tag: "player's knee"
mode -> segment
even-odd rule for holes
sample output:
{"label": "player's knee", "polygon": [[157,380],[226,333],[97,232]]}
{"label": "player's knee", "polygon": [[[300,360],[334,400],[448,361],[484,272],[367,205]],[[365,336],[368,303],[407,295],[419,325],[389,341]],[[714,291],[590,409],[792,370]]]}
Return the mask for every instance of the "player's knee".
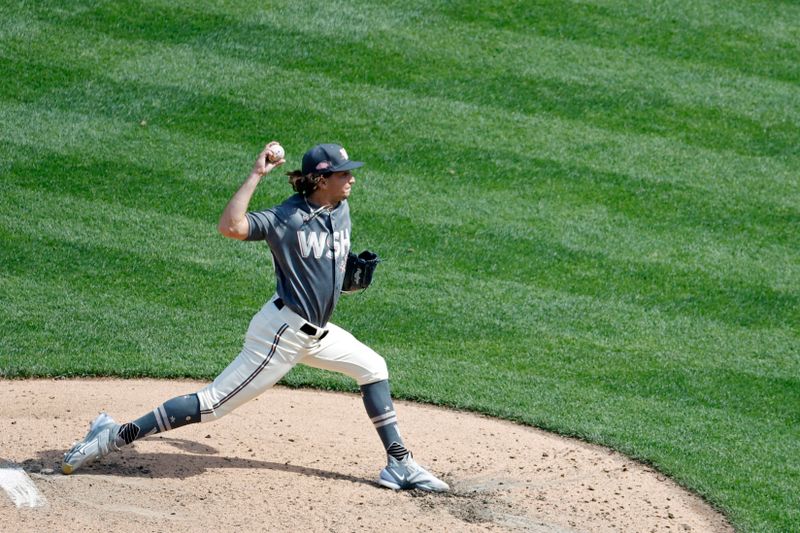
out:
{"label": "player's knee", "polygon": [[201,423],[208,423],[216,421],[224,417],[229,412],[216,410],[214,410],[207,412],[201,412]]}
{"label": "player's knee", "polygon": [[388,367],[383,357],[380,357],[379,364],[378,368],[377,368],[375,373],[376,377],[376,380],[385,380],[389,378]]}
{"label": "player's knee", "polygon": [[377,382],[379,381],[388,380],[389,376],[387,365],[383,357],[377,355],[371,359],[369,366],[365,368],[365,372],[358,381],[359,386]]}
{"label": "player's knee", "polygon": [[212,384],[197,392],[197,397],[199,401],[200,413],[200,422],[205,423],[212,422],[221,419],[232,410],[221,404],[216,399],[219,394],[215,394],[215,390]]}
{"label": "player's knee", "polygon": [[200,415],[200,423],[206,423],[213,422],[219,420],[231,412],[230,410],[219,408],[211,409],[201,410]]}

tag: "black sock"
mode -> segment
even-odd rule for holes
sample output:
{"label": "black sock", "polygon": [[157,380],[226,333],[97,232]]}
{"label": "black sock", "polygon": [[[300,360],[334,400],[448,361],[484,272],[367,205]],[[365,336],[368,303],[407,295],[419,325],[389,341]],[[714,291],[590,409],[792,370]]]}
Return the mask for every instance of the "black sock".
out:
{"label": "black sock", "polygon": [[387,453],[399,461],[400,461],[410,454],[410,453],[403,445],[396,442],[393,442],[387,450]]}
{"label": "black sock", "polygon": [[[126,423],[121,426],[118,433],[117,440],[117,444],[118,446],[130,444],[132,442],[137,439],[141,431],[139,426],[134,423]],[[121,440],[123,442],[118,442]]]}

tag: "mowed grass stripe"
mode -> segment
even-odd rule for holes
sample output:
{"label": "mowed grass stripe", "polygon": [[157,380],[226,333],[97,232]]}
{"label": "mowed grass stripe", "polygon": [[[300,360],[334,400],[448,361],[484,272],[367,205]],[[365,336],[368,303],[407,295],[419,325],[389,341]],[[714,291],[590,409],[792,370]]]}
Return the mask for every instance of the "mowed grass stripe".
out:
{"label": "mowed grass stripe", "polygon": [[[518,153],[524,148],[535,147],[532,155],[556,158],[565,162],[592,160],[608,163],[597,170],[632,174],[641,178],[684,182],[706,185],[706,191],[713,190],[729,197],[739,189],[733,185],[751,185],[745,196],[749,199],[766,196],[780,207],[796,207],[792,165],[781,160],[738,156],[730,153],[700,150],[648,135],[619,134],[587,126],[580,122],[543,116],[532,116],[501,112],[485,107],[432,98],[405,100],[404,96],[391,98],[397,92],[384,89],[365,91],[357,85],[350,87],[345,83],[343,88],[327,90],[355,105],[363,106],[386,119],[406,117],[402,122],[409,124],[409,118],[416,119],[414,127],[402,132],[411,137],[406,143],[419,139],[421,143],[435,134],[445,135],[445,131],[460,133],[447,141],[465,147],[478,142],[490,153],[494,150],[512,150]],[[181,123],[186,130],[198,132],[210,117],[205,114],[199,117],[185,116]],[[346,116],[346,109],[334,109],[327,111],[315,110],[317,122],[324,116]],[[242,106],[260,107],[257,99],[229,104],[229,109],[241,111]],[[442,124],[435,109],[440,109],[444,104],[452,119]],[[273,83],[288,86],[297,81],[287,77]],[[395,117],[387,116],[387,99],[391,99]],[[327,88],[330,81],[323,77],[319,82]],[[488,135],[488,131],[504,133],[500,137]],[[682,167],[682,173],[676,174],[675,167]],[[288,116],[285,105],[281,116]],[[509,139],[518,139],[510,147]],[[364,124],[352,125],[361,130]],[[294,104],[302,108],[303,100]],[[401,133],[389,132],[395,138]],[[296,73],[297,78],[306,78],[300,73]]]}
{"label": "mowed grass stripe", "polygon": [[[621,49],[608,47],[604,39],[614,28],[597,34],[593,44],[563,38],[569,29],[557,22],[576,7],[571,2],[552,2],[545,6],[531,7],[524,19],[537,20],[528,27],[509,29],[509,25],[497,25],[497,18],[510,18],[508,9],[475,9],[466,17],[452,17],[461,6],[443,13],[430,9],[430,4],[404,2],[389,9],[390,3],[348,5],[275,3],[269,9],[253,10],[251,6],[237,12],[235,6],[198,6],[190,2],[148,2],[149,20],[122,16],[129,11],[106,3],[100,10],[91,10],[95,19],[113,21],[111,36],[118,32],[148,38],[154,36],[173,43],[202,44],[204,48],[253,51],[251,57],[260,57],[262,38],[277,53],[270,60],[284,60],[280,52],[308,56],[322,41],[335,36],[337,41],[328,44],[333,52],[339,44],[380,42],[382,49],[355,58],[330,52],[330,62],[335,64],[359,59],[374,68],[348,72],[357,78],[377,69],[373,54],[391,52],[405,63],[414,58],[421,67],[447,61],[458,67],[449,74],[482,72],[481,79],[513,67],[515,71],[546,71],[565,82],[587,77],[604,76],[616,85],[625,81],[639,86],[670,87],[669,96],[678,98],[693,94],[692,88],[703,88],[693,103],[708,103],[708,89],[713,86],[717,105],[732,97],[728,111],[773,111],[797,113],[794,107],[774,108],[781,100],[758,105],[763,99],[776,92],[797,95],[793,85],[765,78],[740,74],[738,68],[702,63],[695,68],[691,58],[681,55],[674,59],[632,46]],[[777,35],[772,47],[790,50],[798,46],[793,32],[785,22],[798,16],[796,7],[785,11],[753,9],[751,4],[740,3],[740,7],[751,11],[738,19],[745,28],[760,31],[769,22]],[[665,5],[658,11],[632,3],[624,7],[649,19],[667,18],[675,15],[688,20],[690,11],[707,7],[694,1]],[[550,22],[563,32],[556,36],[546,38],[538,30]],[[85,24],[92,31],[99,24],[87,22],[86,13],[61,21]],[[306,36],[298,52],[295,39],[282,39],[281,34],[291,31]],[[728,15],[726,10],[709,10],[700,26],[716,15]],[[442,25],[452,27],[450,32],[424,31]],[[739,33],[737,40],[752,46],[752,39]],[[561,6],[568,9],[556,18],[549,16]],[[307,24],[311,14],[316,14],[313,29]],[[745,94],[741,91],[743,85],[754,89]],[[650,30],[637,27],[646,38]],[[42,20],[53,20],[48,10]],[[165,28],[162,32],[153,32],[153,28]],[[535,61],[530,60],[531,52],[535,52]],[[254,28],[259,39],[252,38]]]}
{"label": "mowed grass stripe", "polygon": [[[688,369],[677,365],[665,369],[655,366],[625,375],[595,375],[580,371],[567,373],[556,379],[553,374],[534,369],[498,368],[496,372],[485,372],[495,364],[482,366],[475,359],[449,362],[443,366],[416,352],[407,353],[391,347],[387,352],[390,364],[397,361],[398,388],[412,387],[410,394],[424,400],[483,410],[534,425],[563,431],[566,426],[572,435],[618,447],[625,446],[626,432],[644,417],[661,421],[661,431],[637,435],[637,457],[646,448],[661,458],[667,458],[677,450],[688,453],[700,441],[705,441],[712,435],[728,435],[732,441],[742,441],[740,451],[725,448],[723,452],[695,449],[693,453],[711,459],[707,454],[726,454],[708,463],[717,465],[747,461],[741,456],[744,450],[756,455],[762,445],[759,434],[774,434],[784,451],[798,448],[793,438],[799,433],[791,426],[794,416],[787,407],[774,415],[775,399],[793,394],[796,384],[779,378],[753,380],[751,376],[729,371],[720,376],[715,369]],[[520,398],[515,406],[502,406],[493,401],[491,391],[513,394],[522,387],[537,392]],[[731,411],[726,403],[717,401],[713,394],[724,386],[744,409]],[[475,386],[475,394],[467,396],[459,392],[450,378],[455,371],[468,376],[462,386]],[[752,460],[763,468],[778,474],[782,468],[767,457]],[[633,379],[650,385],[644,389],[624,386]],[[619,363],[609,356],[604,362],[607,369]],[[423,374],[422,380],[410,379],[412,374]],[[486,384],[479,385],[480,375],[485,374]],[[578,355],[581,346],[575,346]]]}
{"label": "mowed grass stripe", "polygon": [[[798,304],[798,296],[790,292],[771,289],[764,281],[748,279],[740,280],[722,277],[696,267],[683,269],[668,263],[639,262],[635,258],[614,259],[601,252],[582,252],[544,238],[523,239],[506,236],[498,239],[488,231],[478,234],[467,233],[462,228],[433,225],[395,215],[381,229],[397,233],[396,237],[411,243],[420,241],[415,235],[426,235],[429,243],[416,254],[403,260],[439,270],[447,268],[469,273],[474,276],[503,280],[526,279],[537,286],[555,289],[566,286],[570,292],[627,301],[670,314],[685,314],[693,316],[709,316],[736,324],[758,327],[787,326],[792,323],[791,312]],[[495,255],[477,261],[488,250]],[[425,248],[435,252],[434,258],[425,254]],[[664,287],[670,287],[670,292],[665,294]]]}
{"label": "mowed grass stripe", "polygon": [[443,10],[457,22],[467,21],[493,28],[498,26],[519,31],[529,31],[555,38],[596,44],[609,48],[638,49],[651,50],[662,56],[679,59],[687,58],[714,66],[722,65],[745,73],[793,82],[800,80],[800,69],[796,59],[800,51],[797,27],[785,22],[800,20],[800,8],[783,2],[759,3],[745,3],[725,4],[725,10],[718,3],[681,1],[655,6],[649,3],[617,2],[602,5],[557,1],[532,5],[524,3],[511,4],[502,0],[472,0],[456,4],[443,4]]}
{"label": "mowed grass stripe", "polygon": [[[744,364],[747,357],[753,358],[752,367],[756,373],[774,365],[777,372],[786,371],[789,376],[800,367],[792,352],[800,341],[792,327],[748,328],[706,317],[665,313],[657,309],[649,309],[636,303],[610,297],[575,294],[566,286],[554,289],[543,288],[539,282],[521,277],[518,281],[476,277],[467,272],[455,272],[443,278],[440,289],[435,289],[433,280],[426,282],[417,265],[403,263],[392,267],[394,276],[387,278],[384,289],[397,295],[398,311],[388,310],[395,320],[411,321],[410,307],[421,304],[433,317],[432,322],[456,327],[460,316],[469,317],[468,324],[482,324],[482,328],[460,325],[462,329],[475,330],[467,339],[493,338],[494,332],[501,338],[544,334],[548,328],[565,341],[572,339],[591,339],[602,352],[616,347],[621,353],[650,351],[657,358],[679,359],[685,365],[690,363],[693,351],[707,353],[700,365]],[[419,325],[428,333],[434,334],[436,325]],[[514,348],[523,352],[536,349],[532,345]],[[433,337],[461,339],[459,335],[452,336],[444,333]],[[612,317],[621,317],[615,322]]]}
{"label": "mowed grass stripe", "polygon": [[[44,273],[84,285],[87,290],[97,286],[136,294],[137,287],[152,287],[167,277],[169,286],[156,293],[172,304],[188,308],[208,306],[214,302],[202,300],[203,293],[195,288],[196,279],[208,276],[228,278],[246,294],[246,284],[253,281],[250,272],[236,272],[235,266],[240,261],[251,266],[264,261],[265,251],[256,245],[234,247],[213,232],[212,227],[159,214],[121,208],[99,202],[77,201],[64,196],[46,195],[19,190],[7,192],[12,205],[37,206],[26,210],[26,214],[12,211],[4,217],[3,225],[9,231],[20,236],[28,233],[40,243],[46,243],[50,258],[58,258],[66,269],[62,269],[57,262],[39,263]],[[13,246],[6,248],[6,270],[21,264],[22,273],[40,257],[39,250]],[[446,314],[460,317],[469,313],[469,305],[453,306],[454,295],[450,296],[436,325],[447,338],[449,329],[459,329]],[[453,287],[461,287],[475,277],[473,264],[464,269],[455,261],[453,265],[464,273],[458,280],[451,280]],[[73,221],[67,228],[45,217],[56,205],[63,220]],[[528,309],[535,316],[552,314],[553,310],[533,309],[530,301],[524,301],[512,308]],[[507,316],[505,323],[521,325],[513,334],[522,334],[527,327],[523,317]],[[397,266],[405,266],[404,271],[421,265],[416,261],[418,256],[411,256],[403,263],[393,265],[393,272],[398,273]],[[583,324],[587,329],[596,328],[605,322],[597,316]],[[548,286],[540,279],[530,279],[528,288]],[[625,301],[624,291],[613,290],[608,294]],[[611,337],[618,342],[625,336],[623,331],[615,330]],[[182,281],[172,272],[194,272]],[[96,251],[88,254],[92,259],[88,264],[82,262],[82,257],[87,256],[85,248]],[[453,261],[452,252],[445,248],[443,261]],[[636,305],[634,314],[645,313],[648,307]],[[400,295],[397,301],[413,301],[413,295]],[[503,276],[491,275],[493,284],[502,282]],[[436,306],[429,302],[418,302],[435,312]],[[495,298],[500,302],[508,302],[509,293]],[[604,297],[604,306],[612,305],[614,298]],[[191,242],[180,237],[189,234],[196,236]],[[494,309],[492,317],[502,316],[500,309]],[[272,284],[265,280],[265,290],[270,290]],[[685,322],[681,327],[683,336],[687,334]],[[478,292],[489,294],[485,285]],[[658,342],[647,349],[658,350]],[[639,332],[648,331],[652,336],[652,331],[643,327]],[[433,295],[439,298],[443,292],[437,291]],[[410,238],[401,238],[403,242],[412,242]],[[560,291],[561,299],[569,291]],[[182,295],[190,299],[182,304]],[[629,317],[625,323],[636,322]],[[160,228],[156,234],[150,228]],[[264,270],[252,266],[253,271]],[[584,309],[577,316],[586,315]]]}
{"label": "mowed grass stripe", "polygon": [[[586,71],[570,72],[563,65],[576,63],[564,57],[563,41],[521,40],[517,34],[508,31],[509,39],[491,39],[499,48],[488,54],[480,43],[486,40],[485,36],[467,51],[461,42],[456,50],[452,42],[429,41],[406,43],[407,38],[401,39],[398,50],[385,45],[380,49],[391,56],[380,62],[373,47],[352,40],[339,39],[337,46],[342,48],[335,61],[313,60],[328,57],[330,42],[306,34],[303,58],[295,58],[279,52],[296,41],[302,26],[288,30],[285,20],[274,27],[256,29],[231,25],[241,33],[231,36],[233,29],[221,30],[205,14],[173,7],[166,10],[165,20],[175,25],[200,26],[203,31],[158,33],[182,56],[193,55],[185,46],[206,47],[210,44],[199,36],[226,31],[216,48],[250,61],[254,55],[242,52],[254,47],[252,35],[261,30],[276,48],[275,57],[260,67],[301,65],[302,69],[336,76],[342,71],[354,71],[353,79],[365,83],[406,88],[418,94],[439,95],[443,88],[442,84],[427,85],[414,76],[374,68],[389,63],[394,68],[410,74],[421,68],[430,73],[435,70],[448,73],[448,86],[456,88],[460,99],[481,104],[490,94],[493,105],[530,113],[545,112],[568,118],[576,118],[605,128],[673,136],[686,142],[712,148],[725,148],[747,154],[797,155],[795,139],[800,131],[790,117],[797,111],[798,91],[791,85],[772,84],[770,93],[781,93],[760,107],[753,99],[738,99],[726,107],[719,96],[744,83],[750,86],[759,81],[742,79],[734,73],[706,79],[691,103],[681,104],[687,92],[686,81],[697,87],[697,81],[685,75],[686,64],[679,66],[684,79],[676,84],[674,74],[679,69],[637,58],[608,59],[603,49],[578,50],[571,55],[577,58],[592,55],[604,66],[603,72],[620,72],[638,81],[634,84],[620,84],[620,80],[586,83]],[[165,57],[159,61],[142,61],[138,58],[119,68],[134,72],[146,65],[162,65]],[[525,75],[532,67],[511,58],[526,58],[531,50],[537,51],[536,76]],[[142,45],[129,30],[131,43],[119,47],[128,50]],[[761,109],[756,118],[741,115],[742,110]],[[237,80],[238,75],[228,72],[217,79]],[[109,33],[117,38],[126,32],[124,27]],[[164,68],[147,76],[164,77]],[[209,76],[202,73],[195,83],[203,83]],[[85,32],[81,31],[78,38],[85,43]],[[217,24],[221,26],[228,17],[221,17]],[[587,67],[585,60],[578,64],[582,70]],[[653,75],[666,70],[668,75]],[[187,62],[194,65],[196,57]],[[595,62],[590,68],[598,69]]]}
{"label": "mowed grass stripe", "polygon": [[[633,369],[665,366],[684,368],[740,369],[755,378],[797,376],[800,366],[794,352],[800,341],[791,327],[762,329],[746,328],[706,317],[674,316],[635,304],[603,297],[581,296],[565,289],[557,290],[543,288],[535,283],[478,278],[467,273],[451,273],[436,283],[425,278],[415,264],[389,265],[376,301],[384,303],[381,313],[371,320],[381,322],[370,327],[372,321],[360,322],[360,326],[373,329],[372,335],[389,345],[393,332],[389,324],[420,331],[408,344],[423,355],[431,349],[449,359],[468,360],[473,353],[481,353],[478,363],[503,367],[522,362],[534,370],[541,364],[550,365],[545,373],[583,369],[600,373],[620,371],[613,365],[607,369],[600,361],[610,358],[623,365],[636,363]],[[372,305],[374,301],[343,299],[343,312],[350,317],[349,305]],[[416,325],[415,307],[425,308],[430,320]],[[504,343],[507,338],[536,340],[509,346]],[[536,353],[547,353],[559,357],[544,361],[530,355]],[[417,350],[422,343],[428,348]]]}
{"label": "mowed grass stripe", "polygon": [[[501,71],[481,67],[479,71],[474,64],[448,64],[438,57],[420,57],[411,62],[402,55],[403,68],[411,72],[423,64],[429,69],[434,65],[443,72],[459,72],[457,76],[450,75],[449,84],[455,87],[460,99],[477,103],[484,102],[489,94],[493,105],[527,113],[546,112],[567,118],[577,118],[604,128],[642,132],[675,137],[688,143],[713,148],[726,148],[745,154],[796,154],[796,145],[793,141],[798,132],[794,121],[787,120],[785,113],[758,120],[740,117],[738,111],[720,109],[716,104],[708,108],[709,92],[717,92],[716,84],[703,95],[705,105],[699,104],[684,106],[674,103],[669,95],[638,87],[618,89],[604,84],[516,76],[514,68],[505,68]],[[388,86],[408,88],[418,94],[439,95],[443,90],[438,81],[428,87],[415,82],[411,76],[406,84],[394,81],[396,77],[390,73],[386,79],[369,79],[370,83]],[[363,65],[337,65],[318,64],[303,66],[318,73],[324,72],[334,76],[340,70],[364,71]],[[368,56],[368,49],[359,51],[347,50],[354,57]],[[311,55],[322,56],[327,44],[321,43],[317,52],[311,51]],[[387,57],[385,62],[397,64],[399,59]],[[482,75],[482,83],[474,84],[474,78]],[[789,103],[783,102],[782,108],[797,108]],[[292,60],[284,61],[277,64],[292,65]]]}
{"label": "mowed grass stripe", "polygon": [[[634,257],[611,259],[602,251],[585,252],[536,236],[497,234],[489,226],[476,233],[469,232],[469,223],[447,224],[447,219],[432,224],[422,217],[415,220],[403,214],[403,209],[388,207],[390,226],[395,226],[398,220],[407,219],[406,230],[400,238],[409,244],[416,241],[421,228],[430,239],[424,248],[437,249],[436,261],[443,269],[445,265],[480,276],[489,276],[501,279],[517,279],[520,275],[545,286],[557,288],[567,279],[573,292],[584,294],[602,294],[658,307],[666,312],[711,313],[720,319],[760,325],[783,324],[786,311],[798,305],[797,298],[748,279],[736,279],[707,274],[697,268],[682,269],[671,263],[640,262]],[[138,250],[148,246],[148,236],[154,244],[160,240],[169,243],[184,241],[183,249],[173,253],[169,259],[174,261],[186,254],[189,243],[197,245],[197,228],[190,224],[180,225],[180,220],[162,215],[151,216],[141,211],[129,210],[120,214],[113,224],[106,223],[95,227],[103,230],[103,235],[93,231],[86,237],[77,235],[81,240],[98,245],[109,239],[119,239],[115,244]],[[109,208],[101,204],[87,203],[80,205],[58,199],[39,213],[29,211],[27,215],[38,221],[47,220],[51,209],[57,205],[61,215],[73,221],[95,217]],[[500,239],[504,244],[505,261],[482,265],[473,259]],[[11,215],[6,222],[12,230],[23,231],[36,230],[36,225],[17,223],[22,217]],[[138,231],[132,242],[116,237],[115,224],[122,231]],[[18,205],[28,205],[44,193],[24,193]],[[206,223],[204,233],[207,239],[213,233],[211,224]],[[670,283],[673,287],[672,293],[666,296],[661,288]],[[373,231],[391,233],[392,227],[377,227]],[[64,238],[58,233],[62,226],[43,229],[58,232],[53,237]],[[185,241],[185,235],[194,235],[195,239]],[[647,281],[647,287],[635,282]],[[472,239],[465,241],[463,237],[469,234]],[[677,300],[676,293],[682,293],[683,297]]]}
{"label": "mowed grass stripe", "polygon": [[[440,56],[451,62],[461,71],[481,73],[480,80],[507,71],[535,73],[545,80],[556,79],[568,84],[578,78],[601,79],[611,92],[621,85],[632,90],[658,86],[670,98],[692,105],[707,104],[756,120],[776,116],[795,117],[799,111],[790,103],[797,95],[795,85],[745,76],[724,69],[712,70],[693,66],[690,62],[665,60],[661,58],[585,45],[493,28],[488,30],[469,24],[460,25],[458,34],[471,37],[468,42],[429,32],[419,33],[420,21],[413,19],[412,24],[387,28],[378,33],[371,28],[369,38],[397,52],[406,65],[414,58],[419,66],[426,68],[431,59],[438,65]],[[39,57],[55,57],[73,66],[101,62],[116,65],[130,60],[131,74],[151,75],[164,80],[174,79],[170,67],[187,61],[193,65],[198,59],[196,52],[213,49],[219,52],[252,51],[241,61],[257,61],[268,75],[273,60],[282,61],[283,46],[295,42],[288,39],[278,40],[269,31],[280,23],[279,31],[305,31],[313,44],[315,36],[331,36],[335,31],[317,27],[310,31],[304,19],[284,18],[277,12],[263,12],[268,29],[259,32],[275,49],[276,57],[264,58],[259,53],[261,41],[252,39],[252,33],[241,31],[236,24],[228,24],[214,32],[239,32],[238,41],[221,38],[217,41],[174,43],[159,61],[145,61],[146,57],[164,47],[156,42],[117,39],[114,32],[97,34],[58,23],[39,22],[47,31],[38,32],[42,38],[34,43],[11,40],[9,50],[45,51],[50,42],[45,38],[57,27],[63,31],[58,37],[62,47]],[[242,71],[232,59],[227,59],[225,76],[197,69],[198,82],[223,87],[235,86]],[[345,21],[348,32],[344,37],[337,27],[335,33],[345,44],[364,40],[363,29]],[[365,72],[378,69],[376,63],[362,54],[350,60],[360,59],[366,67],[353,72],[353,79],[360,81]],[[339,62],[348,60],[348,55],[333,58]],[[536,61],[529,61],[531,50],[536,52]],[[436,49],[437,57],[430,57],[430,49]],[[487,52],[486,41],[492,42],[492,49]],[[708,99],[710,89],[714,97],[713,102]],[[49,11],[45,20],[53,21]],[[254,14],[248,13],[247,20],[252,20]]]}
{"label": "mowed grass stripe", "polygon": [[[90,293],[97,289],[148,298],[153,302],[189,310],[196,308],[213,309],[222,315],[229,306],[252,307],[273,293],[274,283],[268,268],[269,259],[263,244],[241,246],[216,234],[215,226],[187,224],[176,218],[122,209],[100,203],[76,202],[65,196],[9,192],[9,199],[30,207],[23,212],[12,210],[0,217],[5,243],[0,256],[4,259],[2,269],[5,273],[16,276],[35,273],[45,279],[69,280],[73,287],[82,289]],[[222,282],[231,293],[223,300],[216,291]],[[44,215],[59,212],[58,220]],[[213,286],[203,282],[210,279],[218,281]],[[237,267],[241,264],[250,265],[246,270]],[[267,278],[260,281],[259,274]]]}
{"label": "mowed grass stripe", "polygon": [[[583,253],[549,241],[530,242],[523,238],[499,235],[509,245],[505,251],[508,258],[519,257],[518,261],[529,268],[511,267],[516,261],[502,263],[500,269],[491,264],[484,274],[499,277],[507,276],[512,278],[528,271],[535,276],[537,272],[557,273],[548,280],[538,279],[552,288],[564,283],[564,271],[568,273],[574,291],[594,293],[599,282],[613,275],[605,284],[599,283],[609,294],[626,295],[645,305],[667,305],[666,310],[673,312],[705,312],[713,308],[720,318],[767,326],[775,320],[781,323],[786,310],[792,309],[798,303],[792,296],[751,281],[735,280],[710,276],[696,269],[680,270],[669,264],[663,265],[646,264],[631,268],[630,260],[610,261],[601,252]],[[461,245],[456,234],[464,228],[454,227],[442,231],[438,225],[431,225],[426,231],[426,235],[439,235],[439,239],[433,241],[432,246],[437,247],[451,237],[459,245],[451,252],[442,247],[438,256],[443,265],[452,261],[452,266],[475,271],[475,266],[471,259],[497,237],[489,231],[465,247]],[[660,288],[670,282],[684,293],[683,301],[675,299],[675,294],[665,295]],[[651,289],[644,289],[632,281],[647,280]],[[415,231],[404,236],[409,242],[413,242]],[[524,261],[534,251],[534,262]],[[409,220],[408,228],[413,228],[414,224]],[[561,270],[552,270],[557,264]]]}
{"label": "mowed grass stripe", "polygon": [[[409,224],[421,219],[431,224],[455,228],[467,235],[488,232],[500,241],[507,236],[513,239],[546,239],[570,250],[606,255],[613,259],[672,265],[680,269],[716,267],[708,274],[739,279],[756,279],[777,290],[790,290],[800,279],[800,266],[785,260],[795,253],[797,216],[757,202],[732,206],[727,199],[709,197],[690,185],[678,186],[667,183],[638,180],[631,176],[600,172],[584,167],[572,167],[552,160],[528,160],[530,182],[522,186],[513,180],[494,184],[473,180],[466,170],[463,176],[452,176],[459,186],[449,187],[447,196],[439,195],[443,182],[418,174],[404,175],[403,180],[394,180],[392,175],[370,171],[358,184],[353,201],[359,204],[358,216],[372,226],[391,215],[408,219]],[[502,174],[513,175],[512,153],[494,167]],[[413,197],[413,201],[384,204],[380,199]]]}
{"label": "mowed grass stripe", "polygon": [[[676,272],[691,272],[720,262],[718,267],[704,274],[722,285],[757,282],[774,291],[790,290],[799,273],[790,263],[778,269],[792,249],[781,246],[764,247],[764,243],[775,239],[785,227],[753,226],[751,221],[743,231],[751,239],[741,243],[741,235],[729,237],[724,232],[725,224],[747,219],[745,214],[718,212],[722,224],[714,228],[696,227],[666,218],[650,229],[645,214],[638,220],[627,213],[614,211],[614,205],[581,205],[579,197],[571,198],[572,182],[548,182],[550,191],[533,189],[539,195],[536,213],[491,215],[497,205],[525,201],[509,191],[489,191],[470,201],[470,211],[456,215],[459,203],[467,202],[469,194],[457,195],[450,199],[452,206],[440,202],[424,177],[407,177],[403,186],[413,186],[420,193],[411,206],[394,203],[379,207],[382,194],[392,196],[398,186],[389,176],[371,172],[362,178],[353,200],[359,211],[356,215],[357,238],[364,243],[379,243],[385,255],[402,257],[408,247],[432,250],[434,245],[422,242],[414,233],[396,234],[388,240],[382,232],[390,233],[384,222],[395,216],[407,220],[411,229],[417,219],[429,224],[433,235],[439,226],[466,235],[480,234],[484,238],[525,242],[556,262],[576,253],[595,258],[606,257],[616,263],[628,261],[674,268]],[[155,174],[153,182],[148,179],[149,168],[131,168],[127,165],[94,161],[88,155],[86,163],[73,167],[69,164],[81,159],[47,154],[42,158],[51,163],[39,166],[45,175],[58,175],[59,180],[32,180],[28,178],[36,164],[16,165],[6,179],[33,191],[19,200],[21,206],[39,199],[39,195],[73,190],[84,199],[96,198],[109,204],[90,202],[74,209],[79,217],[83,208],[93,216],[95,211],[122,211],[121,220],[130,224],[121,229],[138,231],[137,246],[147,248],[149,233],[171,225],[179,228],[179,233],[171,232],[168,238],[180,241],[191,235],[181,251],[187,258],[197,254],[196,241],[197,232],[209,233],[227,196],[234,187],[230,185],[208,186],[191,182],[176,182],[172,176]],[[264,207],[288,194],[290,190],[281,177],[265,182],[260,196],[254,206]],[[90,177],[79,188],[64,181],[64,177],[88,174],[92,169],[101,169],[101,177]],[[60,211],[64,209],[57,198],[35,216],[48,217],[51,204]],[[91,238],[102,238],[103,226],[97,226]],[[139,206],[158,211],[159,215],[139,211]],[[189,220],[182,222],[182,213],[188,213]],[[203,244],[204,258],[211,255]],[[173,224],[170,214],[179,216]],[[539,266],[548,259],[537,259]],[[600,245],[614,241],[615,246]],[[121,209],[127,203],[133,209]]]}
{"label": "mowed grass stripe", "polygon": [[[231,270],[235,260],[225,257],[236,242],[224,238],[217,233],[216,220],[204,220],[167,214],[157,208],[151,209],[125,207],[120,204],[74,197],[68,194],[40,189],[30,190],[20,187],[2,186],[3,191],[10,204],[0,215],[4,229],[16,234],[50,238],[76,244],[88,245],[142,257],[182,263],[181,266],[225,270]],[[254,248],[245,247],[246,253],[236,259],[255,259],[257,254]]]}
{"label": "mowed grass stripe", "polygon": [[[482,228],[491,227],[500,238],[504,232],[514,236],[523,235],[533,226],[537,232],[551,232],[571,248],[598,250],[598,242],[614,241],[617,246],[606,247],[606,252],[617,256],[648,254],[647,260],[658,262],[667,259],[680,264],[697,265],[726,258],[719,268],[729,270],[741,263],[740,274],[770,271],[792,251],[798,217],[763,203],[729,205],[729,199],[711,199],[689,185],[682,187],[656,182],[643,182],[630,176],[595,172],[588,168],[576,168],[536,159],[528,170],[532,182],[523,190],[509,188],[508,184],[489,187],[467,175],[452,192],[444,204],[437,194],[441,181],[418,175],[405,175],[402,182],[368,168],[358,186],[358,194],[369,193],[366,200],[379,200],[384,193],[403,198],[413,186],[415,201],[409,205],[391,204],[389,208],[401,215],[424,218],[431,223]],[[174,168],[162,167],[160,158],[148,159],[150,138],[162,138],[160,145],[182,144],[178,138],[133,130],[121,154],[114,153],[115,142],[108,146],[112,153],[98,156],[96,146],[66,154],[12,143],[9,147],[17,156],[6,181],[49,191],[59,191],[131,206],[144,206],[208,221],[215,218],[237,182],[247,163],[234,145],[213,149],[203,146],[203,153],[222,152],[227,169],[216,159],[208,161],[208,167],[196,168],[177,160]],[[256,202],[276,201],[289,190],[279,173],[268,180]],[[787,268],[768,280],[787,287],[797,278],[797,269]],[[511,153],[495,167],[508,174],[514,173]],[[56,179],[30,180],[37,173]],[[76,121],[69,115],[56,122],[67,123]],[[465,200],[472,206],[466,211],[458,210]],[[627,241],[639,247],[625,253]],[[468,158],[469,148],[455,160]],[[495,213],[497,205],[507,206],[502,212]],[[786,248],[769,244],[782,242]],[[685,242],[697,243],[688,249]]]}
{"label": "mowed grass stripe", "polygon": [[7,303],[0,311],[0,321],[5,332],[0,341],[0,374],[13,377],[97,375],[130,377],[143,376],[210,378],[217,374],[238,352],[252,310],[229,304],[223,312],[205,307],[183,308],[154,301],[132,290],[121,292],[106,289],[100,284],[90,291],[65,279],[10,275],[5,272],[0,281],[0,291]]}

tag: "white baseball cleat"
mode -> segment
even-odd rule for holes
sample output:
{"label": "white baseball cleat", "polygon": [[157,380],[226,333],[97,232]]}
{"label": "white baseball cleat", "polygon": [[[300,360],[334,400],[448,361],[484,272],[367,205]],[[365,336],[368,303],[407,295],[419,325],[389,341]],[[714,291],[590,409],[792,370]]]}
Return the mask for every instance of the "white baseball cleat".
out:
{"label": "white baseball cleat", "polygon": [[99,414],[90,425],[90,430],[82,441],[75,443],[64,455],[62,470],[63,474],[71,474],[77,468],[95,461],[113,451],[120,450],[115,441],[120,427],[110,416],[103,412]]}
{"label": "white baseball cleat", "polygon": [[405,458],[399,461],[392,456],[388,456],[388,464],[381,472],[378,481],[379,484],[394,490],[407,489],[418,489],[430,492],[446,492],[451,489],[447,484],[437,478],[415,462],[410,453]]}

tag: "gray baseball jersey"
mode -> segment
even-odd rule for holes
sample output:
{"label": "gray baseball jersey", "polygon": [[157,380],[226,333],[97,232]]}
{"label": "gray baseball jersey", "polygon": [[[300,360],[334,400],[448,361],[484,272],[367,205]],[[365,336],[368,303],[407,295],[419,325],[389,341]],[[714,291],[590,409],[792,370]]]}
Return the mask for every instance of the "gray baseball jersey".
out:
{"label": "gray baseball jersey", "polygon": [[266,240],[271,250],[277,281],[277,293],[288,307],[312,324],[322,328],[328,323],[339,297],[350,246],[351,223],[348,204],[345,199],[332,209],[324,209],[309,203],[301,194],[295,194],[280,204],[267,210],[246,213],[249,224],[248,240]]}

